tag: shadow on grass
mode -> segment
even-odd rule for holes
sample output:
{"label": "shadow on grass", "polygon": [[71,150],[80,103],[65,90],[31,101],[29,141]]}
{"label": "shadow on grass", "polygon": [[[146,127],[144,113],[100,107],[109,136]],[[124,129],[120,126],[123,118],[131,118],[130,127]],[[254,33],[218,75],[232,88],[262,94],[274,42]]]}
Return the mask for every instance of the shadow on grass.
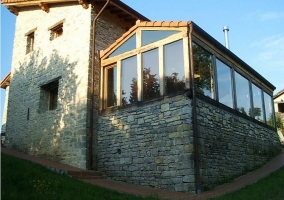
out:
{"label": "shadow on grass", "polygon": [[272,173],[267,177],[264,178],[252,185],[247,186],[244,188],[235,192],[222,196],[218,198],[213,198],[210,200],[283,200],[284,198],[284,167],[283,167],[278,170]]}
{"label": "shadow on grass", "polygon": [[146,197],[146,198],[119,193],[114,191],[96,186],[50,171],[43,167],[33,163],[10,156],[1,153],[1,200],[19,200],[17,199],[25,200],[37,199],[44,200],[71,200],[110,200],[138,200],[142,199],[151,200],[159,200],[155,197]]}

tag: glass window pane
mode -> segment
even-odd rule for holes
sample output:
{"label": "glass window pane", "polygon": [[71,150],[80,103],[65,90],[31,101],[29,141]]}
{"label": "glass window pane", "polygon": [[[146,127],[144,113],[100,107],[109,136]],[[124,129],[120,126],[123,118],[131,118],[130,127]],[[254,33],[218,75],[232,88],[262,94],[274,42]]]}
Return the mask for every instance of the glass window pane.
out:
{"label": "glass window pane", "polygon": [[117,104],[117,67],[114,67],[107,70],[107,107],[116,106]]}
{"label": "glass window pane", "polygon": [[242,113],[248,115],[251,107],[250,106],[250,98],[249,85],[249,81],[238,73],[236,71],[235,74],[236,92],[237,106],[237,110]]}
{"label": "glass window pane", "polygon": [[143,99],[145,100],[155,98],[160,96],[159,74],[159,64],[158,49],[154,49],[154,50],[149,51],[142,54],[143,76]]}
{"label": "glass window pane", "polygon": [[184,64],[183,49],[183,44],[181,40],[178,41],[170,44],[165,45],[164,48],[165,71],[165,86],[166,94],[168,94],[183,90],[184,90],[185,86]]}
{"label": "glass window pane", "polygon": [[137,57],[135,56],[133,57],[131,57],[124,60],[122,60],[122,82],[122,105],[130,104],[136,102],[137,102],[138,98],[137,97],[138,88],[137,83]]}
{"label": "glass window pane", "polygon": [[153,30],[145,30],[147,31],[142,31],[142,46],[152,43],[157,41],[168,37],[179,32],[180,31],[169,31]]}
{"label": "glass window pane", "polygon": [[233,108],[232,89],[231,72],[231,68],[219,60],[217,58],[216,61],[217,73],[218,81],[217,79],[218,87],[219,102],[229,107]]}
{"label": "glass window pane", "polygon": [[136,48],[136,34],[130,37],[130,38],[117,48],[114,52],[109,55],[109,59],[111,57],[113,57],[126,52],[129,51],[130,51]]}
{"label": "glass window pane", "polygon": [[274,127],[274,115],[272,103],[272,97],[266,93],[264,91],[264,101],[265,109],[266,123],[271,126]]}
{"label": "glass window pane", "polygon": [[261,93],[262,95],[261,89],[256,86],[253,84],[252,85],[253,104],[253,107],[254,105],[253,112],[254,118],[258,120],[263,122],[264,121],[263,114],[262,97]]}
{"label": "glass window pane", "polygon": [[195,88],[196,92],[200,93],[211,98],[214,98],[214,73],[212,63],[212,55],[204,49],[198,45],[193,43],[193,50],[194,68]]}

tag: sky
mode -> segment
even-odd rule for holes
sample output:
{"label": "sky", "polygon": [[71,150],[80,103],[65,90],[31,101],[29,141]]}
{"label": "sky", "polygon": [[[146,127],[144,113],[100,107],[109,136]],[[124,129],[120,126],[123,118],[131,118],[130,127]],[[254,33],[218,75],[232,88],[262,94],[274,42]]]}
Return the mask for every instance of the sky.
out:
{"label": "sky", "polygon": [[[126,4],[146,17],[154,21],[192,21],[222,44],[225,43],[223,28],[225,26],[229,26],[229,40],[230,50],[254,69],[276,87],[275,94],[284,88],[284,0],[252,0],[248,1],[244,0],[121,0]],[[1,4],[1,81],[8,74],[11,69],[12,52],[15,27],[16,16],[11,13]],[[1,88],[1,122],[2,119],[5,95],[5,90]]]}

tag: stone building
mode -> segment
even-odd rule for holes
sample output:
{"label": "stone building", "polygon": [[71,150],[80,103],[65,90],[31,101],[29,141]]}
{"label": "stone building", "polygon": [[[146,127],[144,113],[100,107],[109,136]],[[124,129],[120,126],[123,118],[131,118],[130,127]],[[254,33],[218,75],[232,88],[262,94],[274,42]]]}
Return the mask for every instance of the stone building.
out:
{"label": "stone building", "polygon": [[276,131],[272,95],[275,87],[243,61],[191,21],[165,22],[150,21],[145,17],[118,0],[75,1],[67,1],[63,0],[40,3],[34,1],[2,0],[3,4],[17,16],[12,66],[11,74],[0,83],[2,88],[9,84],[7,112],[5,146],[31,154],[85,169],[102,171],[108,178],[138,184],[178,191],[198,192],[209,189],[230,178],[235,177],[264,164],[281,151]]}
{"label": "stone building", "polygon": [[282,113],[284,113],[284,89],[280,91],[273,96],[274,102],[275,112],[277,112],[281,114]]}

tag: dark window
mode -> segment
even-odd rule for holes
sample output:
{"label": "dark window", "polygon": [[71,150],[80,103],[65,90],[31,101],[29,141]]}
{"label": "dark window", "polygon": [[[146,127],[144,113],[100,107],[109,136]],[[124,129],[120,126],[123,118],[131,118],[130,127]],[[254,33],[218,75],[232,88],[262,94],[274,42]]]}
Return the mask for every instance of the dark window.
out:
{"label": "dark window", "polygon": [[117,68],[115,65],[114,67],[107,69],[107,78],[108,82],[107,87],[107,107],[116,106],[117,104]]}
{"label": "dark window", "polygon": [[50,40],[54,40],[54,39],[59,37],[62,36],[63,32],[63,24],[61,24],[57,26],[52,29],[51,30]]}
{"label": "dark window", "polygon": [[278,103],[278,112],[284,113],[284,103]]}
{"label": "dark window", "polygon": [[41,111],[54,110],[57,108],[58,104],[58,95],[59,81],[58,79],[42,86],[41,87],[40,101],[40,105],[39,106]]}
{"label": "dark window", "polygon": [[26,53],[27,54],[34,50],[34,43],[35,37],[34,36],[34,32],[32,32],[27,35],[25,36],[27,36],[27,40]]}
{"label": "dark window", "polygon": [[50,31],[50,40],[53,40],[63,35],[63,22],[66,20],[62,20],[52,26],[47,29]]}

